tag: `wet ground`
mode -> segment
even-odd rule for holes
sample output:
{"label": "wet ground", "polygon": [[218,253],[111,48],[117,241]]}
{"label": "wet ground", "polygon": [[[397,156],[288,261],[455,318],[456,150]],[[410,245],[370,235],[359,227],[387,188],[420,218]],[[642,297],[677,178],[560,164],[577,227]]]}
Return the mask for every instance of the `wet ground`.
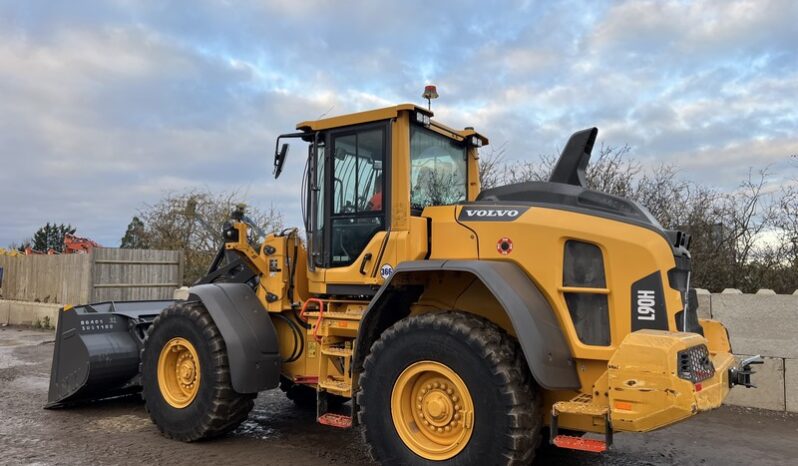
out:
{"label": "wet ground", "polygon": [[[53,333],[8,327],[0,329],[0,464],[58,464],[263,464],[307,466],[312,465],[370,465],[356,432],[344,431],[316,424],[313,413],[297,409],[278,390],[261,394],[247,422],[231,435],[214,441],[188,444],[171,441],[161,437],[147,416],[142,403],[135,396],[64,410],[42,410],[47,396]],[[798,415],[726,407],[656,433],[638,435],[618,434],[613,452],[603,456],[559,450],[545,449],[540,452],[534,466],[605,465],[798,465]]]}

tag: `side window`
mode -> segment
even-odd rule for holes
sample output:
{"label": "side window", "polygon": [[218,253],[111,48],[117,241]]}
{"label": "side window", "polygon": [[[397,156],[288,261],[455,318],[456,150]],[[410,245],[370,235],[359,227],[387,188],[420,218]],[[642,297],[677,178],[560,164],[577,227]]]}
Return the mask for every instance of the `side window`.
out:
{"label": "side window", "polygon": [[425,207],[432,205],[445,205],[465,201],[467,189],[467,173],[466,150],[465,145],[420,126],[412,125],[410,133],[410,147],[411,169],[410,177],[411,187],[411,208],[418,214]]}
{"label": "side window", "polygon": [[308,232],[309,244],[312,257],[311,265],[315,266],[324,267],[324,237],[325,217],[324,213],[325,199],[325,185],[324,181],[325,171],[325,147],[324,142],[320,141],[317,145],[315,155],[312,149],[309,155],[310,169],[310,179],[308,184],[309,200],[307,207],[311,218]]}
{"label": "side window", "polygon": [[331,241],[331,267],[350,265],[360,254],[374,234],[385,228],[383,194],[385,185],[383,177],[383,168],[385,156],[385,128],[377,128],[342,134],[332,138],[333,155],[332,160],[332,179],[331,220],[332,224]]}
{"label": "side window", "polygon": [[[570,240],[565,243],[563,270],[563,286],[569,289],[564,295],[569,312],[578,337],[583,344],[598,346],[608,346],[611,342],[608,299],[606,288],[605,272],[601,250],[595,245],[578,241]],[[578,288],[585,288],[584,292]]]}

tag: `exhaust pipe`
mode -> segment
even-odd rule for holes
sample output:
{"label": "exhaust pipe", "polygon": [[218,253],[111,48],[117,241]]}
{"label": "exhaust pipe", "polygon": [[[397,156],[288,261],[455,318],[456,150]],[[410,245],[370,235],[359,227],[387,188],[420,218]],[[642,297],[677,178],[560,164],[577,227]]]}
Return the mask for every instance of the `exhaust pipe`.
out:
{"label": "exhaust pipe", "polygon": [[80,402],[96,400],[139,392],[141,388],[139,370],[140,354],[147,329],[162,310],[172,304],[173,300],[149,301],[108,302],[78,306],[66,306],[59,312],[47,404],[46,409],[56,408]]}

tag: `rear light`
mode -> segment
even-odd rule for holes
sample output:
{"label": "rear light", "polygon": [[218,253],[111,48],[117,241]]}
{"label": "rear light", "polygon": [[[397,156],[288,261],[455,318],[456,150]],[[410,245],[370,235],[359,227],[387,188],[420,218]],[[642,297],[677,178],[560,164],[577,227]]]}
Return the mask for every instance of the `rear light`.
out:
{"label": "rear light", "polygon": [[715,369],[713,365],[706,345],[700,344],[681,351],[677,354],[677,366],[678,376],[683,379],[688,380],[695,384],[697,384],[714,376]]}

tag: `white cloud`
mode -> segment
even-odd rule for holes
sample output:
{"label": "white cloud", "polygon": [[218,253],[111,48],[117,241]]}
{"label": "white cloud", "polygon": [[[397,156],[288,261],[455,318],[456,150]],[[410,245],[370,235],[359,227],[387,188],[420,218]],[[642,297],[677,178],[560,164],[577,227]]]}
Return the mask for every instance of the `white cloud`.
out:
{"label": "white cloud", "polygon": [[200,186],[246,192],[253,204],[279,207],[290,224],[299,224],[299,186],[303,164],[300,151],[293,152],[280,182],[271,181],[271,153],[276,134],[292,131],[298,121],[408,101],[418,102],[423,84],[436,83],[442,96],[432,104],[437,116],[452,127],[475,126],[497,144],[507,142],[507,158],[526,159],[559,150],[573,131],[596,124],[604,142],[632,145],[632,155],[647,163],[663,161],[680,165],[689,176],[725,187],[735,186],[750,165],[775,164],[787,179],[795,166],[781,161],[798,150],[796,96],[798,92],[798,29],[794,27],[798,4],[789,1],[625,2],[604,4],[573,2],[518,2],[498,8],[474,1],[456,8],[432,8],[424,2],[342,4],[329,1],[196,1],[190,10],[178,5],[126,1],[65,4],[31,0],[0,6],[0,177],[4,192],[0,204],[0,245],[29,236],[38,225],[47,221],[74,223],[82,234],[113,246],[136,210],[157,200],[164,190]]}

